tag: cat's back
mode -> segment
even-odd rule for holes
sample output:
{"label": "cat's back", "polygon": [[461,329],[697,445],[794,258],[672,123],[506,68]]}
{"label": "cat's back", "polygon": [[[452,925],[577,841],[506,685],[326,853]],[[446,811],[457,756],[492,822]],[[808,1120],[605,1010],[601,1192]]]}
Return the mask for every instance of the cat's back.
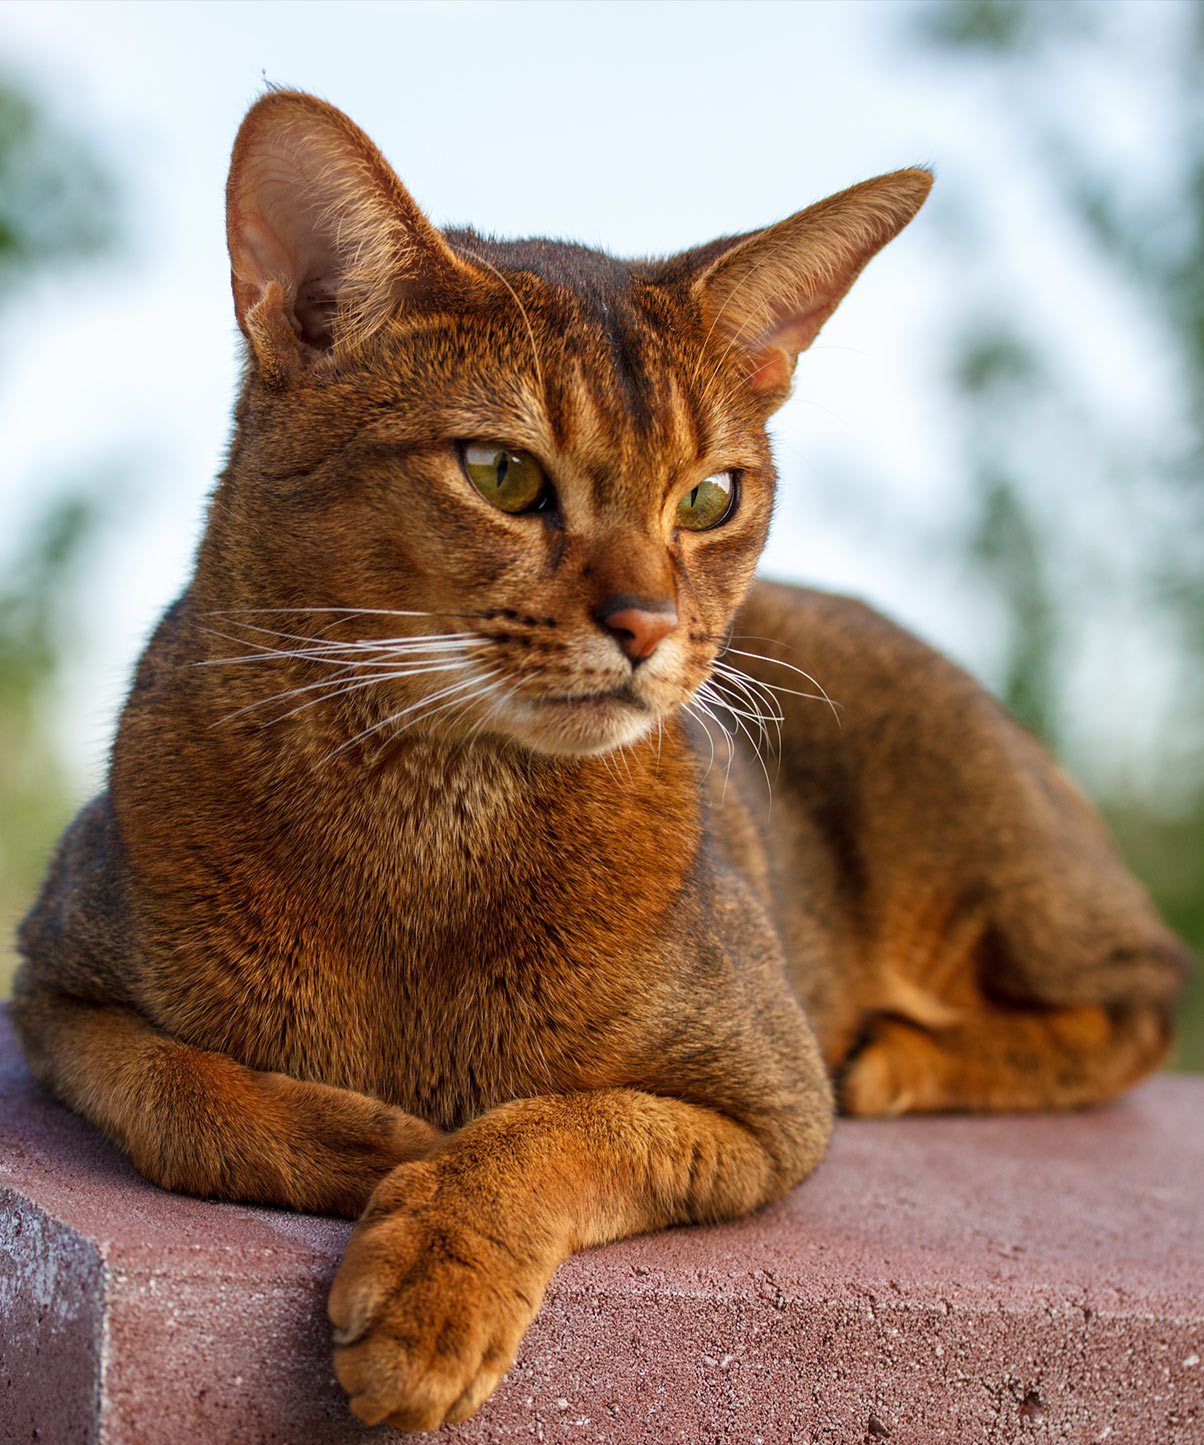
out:
{"label": "cat's back", "polygon": [[[781,763],[789,778],[819,799],[856,780],[859,791],[902,814],[900,789],[914,795],[914,809],[905,815],[913,843],[955,802],[993,798],[997,811],[1015,806],[1017,772],[1026,801],[1051,810],[1106,843],[1098,821],[1048,752],[979,683],[944,654],[857,598],[758,578],[732,628],[731,656],[781,712],[780,739]],[[906,755],[907,767],[900,772],[892,759]]]}

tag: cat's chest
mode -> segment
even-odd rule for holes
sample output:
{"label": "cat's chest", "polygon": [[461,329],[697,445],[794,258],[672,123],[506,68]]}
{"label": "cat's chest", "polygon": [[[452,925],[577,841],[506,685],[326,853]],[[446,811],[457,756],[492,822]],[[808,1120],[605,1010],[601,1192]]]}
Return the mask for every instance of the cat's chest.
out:
{"label": "cat's chest", "polygon": [[241,1015],[224,1047],[250,1065],[348,1087],[388,1100],[448,1129],[507,1099],[597,1086],[603,1070],[625,1055],[632,1017],[640,1010],[641,976],[648,977],[647,958],[613,952],[604,960],[548,939],[548,930],[535,919],[527,930],[516,921],[510,931],[495,925],[492,946],[480,947],[485,930],[446,931],[438,949],[423,948],[411,938],[362,939],[363,948],[317,955],[295,970],[290,982]]}
{"label": "cat's chest", "polygon": [[364,1090],[449,1127],[507,1098],[591,1086],[601,1055],[618,1058],[630,1013],[642,990],[651,941],[663,935],[677,872],[661,846],[655,874],[647,862],[635,868],[628,851],[639,831],[581,802],[532,798],[519,781],[444,771],[428,789],[385,784],[344,810],[337,834],[329,824],[315,833],[323,848],[297,847],[271,881],[271,894],[243,912],[248,927],[230,954],[233,972],[260,981],[254,1008],[207,1010],[225,1019],[231,1036],[220,1045],[250,1065]]}
{"label": "cat's chest", "polygon": [[509,976],[487,975],[467,961],[462,971],[449,971],[437,986],[425,989],[418,1000],[409,999],[390,1021],[380,1020],[362,1087],[449,1129],[508,1099],[594,1087],[592,1061],[585,1045],[588,1037],[621,1033],[621,1020],[616,1011],[589,1005],[582,996],[568,997],[559,968],[551,964],[545,978],[514,969]]}

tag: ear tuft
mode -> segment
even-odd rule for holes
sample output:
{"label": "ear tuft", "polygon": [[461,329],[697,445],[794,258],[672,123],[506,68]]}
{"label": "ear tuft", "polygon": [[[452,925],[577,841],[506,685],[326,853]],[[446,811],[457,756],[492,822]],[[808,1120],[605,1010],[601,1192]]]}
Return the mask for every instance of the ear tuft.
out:
{"label": "ear tuft", "polygon": [[912,219],[929,192],[933,178],[929,171],[913,168],[866,181],[758,232],[737,238],[696,276],[693,287],[708,325],[746,362],[747,384],[771,409],[786,398],[798,353],[809,346],[867,262]]}
{"label": "ear tuft", "polygon": [[227,228],[236,316],[254,350],[264,378],[278,383],[316,353],[331,351],[342,361],[364,345],[408,298],[448,283],[463,269],[368,138],[340,110],[301,92],[269,91],[249,110],[235,141],[227,190]]}

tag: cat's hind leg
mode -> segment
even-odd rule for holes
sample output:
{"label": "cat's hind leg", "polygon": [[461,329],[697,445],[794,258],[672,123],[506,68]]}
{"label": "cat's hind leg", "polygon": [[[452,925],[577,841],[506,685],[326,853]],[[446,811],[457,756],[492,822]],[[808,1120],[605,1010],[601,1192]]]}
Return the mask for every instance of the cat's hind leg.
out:
{"label": "cat's hind leg", "polygon": [[[1152,934],[1141,947],[1120,939],[1118,919],[1098,938],[1096,968],[1040,966],[1030,911],[1019,928],[1016,915],[998,925],[982,904],[962,908],[956,920],[940,924],[928,908],[927,928],[892,929],[894,963],[881,970],[878,1009],[867,1015],[860,1039],[839,1071],[839,1096],[844,1112],[861,1115],[960,1110],[1021,1111],[1084,1107],[1111,1099],[1163,1062],[1173,1042],[1173,1009],[1184,965],[1182,950],[1150,920]],[[1099,899],[1074,931],[1049,919],[1045,947],[1071,954],[1088,946],[1092,928],[1106,930]],[[1135,911],[1122,919],[1130,928],[1143,917]],[[924,932],[931,942],[927,951],[918,946]],[[1015,960],[1018,949],[1027,950],[1022,966]]]}
{"label": "cat's hind leg", "polygon": [[1033,1008],[984,1007],[952,1027],[934,1030],[891,1016],[882,1016],[870,1026],[865,1044],[849,1059],[838,1081],[841,1110],[852,1115],[892,1115],[907,1112],[984,1111],[1025,1111],[1081,1107],[1106,1102],[1163,1062],[1172,1041],[1166,1012],[1150,1005],[1131,1004],[1111,1007]]}
{"label": "cat's hind leg", "polygon": [[375,1187],[397,1164],[424,1157],[442,1135],[431,1126],[397,1108],[352,1091],[244,1067],[226,1055],[193,1047],[159,1030],[128,1007],[87,1003],[47,988],[19,988],[11,1013],[35,1077],[62,1101],[85,1116],[125,1152],[142,1175],[165,1189],[207,1197],[284,1206],[310,1212],[358,1216]]}

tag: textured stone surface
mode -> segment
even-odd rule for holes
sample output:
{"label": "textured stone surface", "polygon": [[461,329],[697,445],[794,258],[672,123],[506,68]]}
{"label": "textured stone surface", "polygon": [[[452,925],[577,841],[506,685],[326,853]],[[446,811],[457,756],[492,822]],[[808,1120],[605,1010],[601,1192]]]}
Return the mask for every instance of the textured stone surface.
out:
{"label": "textured stone surface", "polygon": [[[649,1236],[578,1256],[559,1271],[512,1374],[474,1420],[441,1435],[462,1442],[734,1442],[922,1445],[1014,1440],[1192,1445],[1204,1438],[1204,1079],[1160,1078],[1101,1113],[1061,1117],[843,1122],[819,1174],[778,1206],[730,1226]],[[323,1298],[349,1229],[345,1222],[170,1196],[147,1184],[97,1135],[32,1085],[5,1028],[0,1060],[0,1440],[68,1445],[329,1445],[399,1437],[359,1427],[347,1413],[330,1368]]]}

